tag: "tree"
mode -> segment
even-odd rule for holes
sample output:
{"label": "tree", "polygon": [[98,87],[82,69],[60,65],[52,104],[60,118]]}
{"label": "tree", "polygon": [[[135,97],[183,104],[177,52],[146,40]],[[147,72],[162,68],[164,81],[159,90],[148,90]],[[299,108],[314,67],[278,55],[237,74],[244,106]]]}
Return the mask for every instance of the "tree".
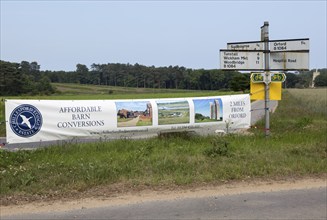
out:
{"label": "tree", "polygon": [[245,90],[249,90],[250,88],[250,77],[244,74],[241,74],[234,76],[230,84],[232,90],[235,91],[240,91],[245,92]]}
{"label": "tree", "polygon": [[327,85],[327,73],[322,73],[316,77],[314,81],[315,88],[316,87],[326,87]]}
{"label": "tree", "polygon": [[88,82],[88,74],[89,70],[86,65],[81,64],[77,64],[76,67],[77,79],[78,83],[83,84],[87,84]]}
{"label": "tree", "polygon": [[195,70],[191,72],[190,75],[190,89],[196,89],[194,90],[201,89],[200,86],[199,82],[200,80],[201,74],[202,74],[199,70]]}
{"label": "tree", "polygon": [[23,60],[20,64],[16,63],[12,63],[3,61],[0,61],[0,89],[1,95],[10,95],[33,94],[43,94],[45,93],[49,94],[54,92],[53,88],[50,83],[48,76],[44,73],[42,77],[39,70],[39,66],[36,62],[32,62],[32,67],[29,62]]}
{"label": "tree", "polygon": [[285,86],[285,88],[295,88],[295,85],[299,84],[299,83],[301,80],[301,78],[297,75],[293,73],[285,73],[286,77]]}
{"label": "tree", "polygon": [[1,81],[0,87],[1,95],[18,95],[22,93],[23,85],[24,82],[21,76],[22,76],[19,72],[18,67],[19,69],[19,64],[15,63],[12,63],[4,61],[0,61],[0,83]]}
{"label": "tree", "polygon": [[39,93],[49,95],[55,92],[54,88],[51,86],[51,82],[49,78],[46,76],[42,76],[39,82],[37,83],[36,88]]}

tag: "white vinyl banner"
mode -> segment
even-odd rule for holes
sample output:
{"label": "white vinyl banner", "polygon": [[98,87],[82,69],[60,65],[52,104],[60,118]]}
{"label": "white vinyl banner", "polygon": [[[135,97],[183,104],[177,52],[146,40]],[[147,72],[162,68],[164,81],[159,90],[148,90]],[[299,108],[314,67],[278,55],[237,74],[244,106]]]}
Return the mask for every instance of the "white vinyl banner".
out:
{"label": "white vinyl banner", "polygon": [[250,98],[248,94],[245,95],[237,95],[190,98],[152,99],[128,100],[73,100],[69,101],[65,100],[6,100],[5,105],[7,143],[39,142],[43,141],[64,140],[78,138],[91,138],[108,137],[118,133],[159,131],[164,130],[187,129],[196,128],[200,129],[208,125],[219,125],[226,128],[226,124],[231,125],[234,129],[245,128],[249,128],[251,116],[251,107]]}

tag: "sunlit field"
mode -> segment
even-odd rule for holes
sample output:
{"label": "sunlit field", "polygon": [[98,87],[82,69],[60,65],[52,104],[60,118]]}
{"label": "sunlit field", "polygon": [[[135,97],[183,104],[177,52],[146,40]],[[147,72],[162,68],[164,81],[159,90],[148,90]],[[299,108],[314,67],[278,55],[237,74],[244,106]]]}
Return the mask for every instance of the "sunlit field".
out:
{"label": "sunlit field", "polygon": [[321,113],[326,116],[327,112],[327,88],[323,88],[319,89],[317,88],[315,89],[288,89],[287,91],[300,103],[306,108],[310,108],[312,110],[309,112],[320,113]]}

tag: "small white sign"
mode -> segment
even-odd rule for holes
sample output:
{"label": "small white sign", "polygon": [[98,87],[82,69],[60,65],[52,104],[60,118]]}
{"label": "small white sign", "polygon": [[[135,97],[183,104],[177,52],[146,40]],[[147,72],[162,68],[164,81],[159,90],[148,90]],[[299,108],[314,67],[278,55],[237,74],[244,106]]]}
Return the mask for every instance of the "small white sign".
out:
{"label": "small white sign", "polygon": [[282,40],[270,41],[269,44],[269,48],[271,52],[284,51],[294,51],[305,50],[309,50],[309,39],[307,38],[305,39],[293,39],[295,40],[290,39],[286,40]]}
{"label": "small white sign", "polygon": [[221,69],[228,70],[263,70],[264,68],[264,56],[262,51],[246,51],[224,50],[220,50],[220,65]]}
{"label": "small white sign", "polygon": [[274,52],[270,54],[269,69],[272,70],[308,70],[309,68],[309,52]]}
{"label": "small white sign", "polygon": [[227,49],[230,50],[262,50],[264,49],[264,45],[263,42],[257,41],[259,42],[247,42],[231,43],[227,43]]}

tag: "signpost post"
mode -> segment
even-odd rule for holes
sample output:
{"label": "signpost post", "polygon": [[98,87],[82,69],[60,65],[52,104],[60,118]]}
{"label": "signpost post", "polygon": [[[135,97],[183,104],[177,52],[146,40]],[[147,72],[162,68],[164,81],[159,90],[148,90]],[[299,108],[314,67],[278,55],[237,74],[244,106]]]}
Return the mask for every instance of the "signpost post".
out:
{"label": "signpost post", "polygon": [[269,95],[269,83],[270,83],[268,79],[269,75],[269,24],[268,22],[264,22],[264,24],[261,28],[261,41],[265,42],[264,43],[265,64],[265,74],[266,78],[265,83],[265,135],[266,137],[270,135],[270,129],[269,106],[270,100]]}
{"label": "signpost post", "polygon": [[261,73],[253,73],[250,80],[254,83],[265,83],[265,135],[267,138],[270,134],[269,107],[270,97],[270,83],[282,82],[285,81],[286,77],[284,73],[273,73],[269,71],[308,70],[309,68],[309,38],[277,40],[269,40],[269,24],[266,20],[261,28],[261,41],[239,42],[227,43],[227,50],[220,50],[220,65],[222,70],[243,70],[248,71],[255,70],[264,71]]}

